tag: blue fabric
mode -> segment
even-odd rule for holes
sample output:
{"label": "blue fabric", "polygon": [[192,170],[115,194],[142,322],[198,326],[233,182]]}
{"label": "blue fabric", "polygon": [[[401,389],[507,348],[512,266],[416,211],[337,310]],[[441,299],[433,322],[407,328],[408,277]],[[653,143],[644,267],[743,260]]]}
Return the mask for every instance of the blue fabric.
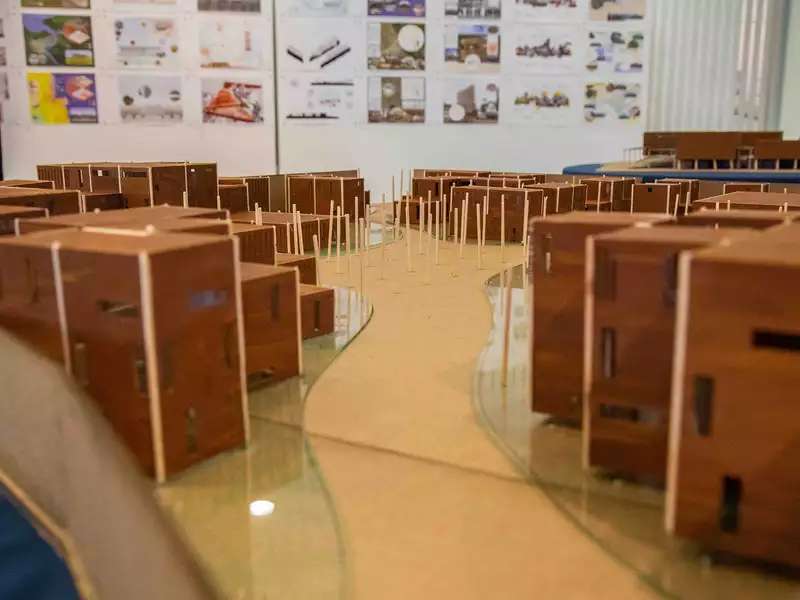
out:
{"label": "blue fabric", "polygon": [[[732,170],[719,170],[715,171],[703,170],[688,170],[644,171],[635,169],[624,170],[603,171],[602,175],[626,177],[641,177],[644,182],[651,182],[657,179],[668,178],[679,178],[707,180],[787,183],[800,183],[800,171],[782,172],[766,171],[762,172],[754,171],[743,172]],[[563,169],[563,174],[572,175],[594,176],[599,174],[599,170],[604,166],[601,162],[568,166]]]}
{"label": "blue fabric", "polygon": [[0,486],[0,600],[80,600],[69,570],[61,557],[37,531],[29,520],[29,515],[5,495],[5,490]]}

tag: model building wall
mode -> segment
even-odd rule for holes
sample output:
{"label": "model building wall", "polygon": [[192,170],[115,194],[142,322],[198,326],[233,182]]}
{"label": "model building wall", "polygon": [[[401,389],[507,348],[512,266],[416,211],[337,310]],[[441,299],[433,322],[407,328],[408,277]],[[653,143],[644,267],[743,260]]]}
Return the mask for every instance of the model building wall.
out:
{"label": "model building wall", "polygon": [[800,379],[797,357],[800,346],[800,315],[797,310],[799,254],[797,243],[787,238],[771,241],[767,232],[757,240],[697,252],[685,257],[680,264],[681,296],[678,305],[669,472],[666,519],[668,529],[678,535],[700,541],[708,547],[760,559],[800,566],[800,549],[796,542],[800,534],[795,509],[800,503],[800,476],[795,466],[800,458],[797,423],[800,419],[796,397]]}

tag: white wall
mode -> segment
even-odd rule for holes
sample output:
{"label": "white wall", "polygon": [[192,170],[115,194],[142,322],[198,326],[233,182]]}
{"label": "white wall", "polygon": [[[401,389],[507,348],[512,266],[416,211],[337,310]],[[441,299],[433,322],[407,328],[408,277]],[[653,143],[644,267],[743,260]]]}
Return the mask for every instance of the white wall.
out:
{"label": "white wall", "polygon": [[[589,29],[643,29],[648,39],[647,22],[617,24],[590,22],[584,17],[566,26],[574,29],[576,61],[573,71],[555,75],[532,74],[532,78],[564,83],[576,89],[574,119],[564,126],[545,123],[516,124],[510,117],[513,103],[512,87],[520,76],[510,60],[514,51],[513,34],[520,25],[514,17],[515,0],[502,0],[501,38],[500,105],[499,124],[443,124],[443,86],[450,75],[443,68],[443,24],[457,21],[444,19],[443,0],[427,0],[426,124],[369,124],[366,118],[366,79],[376,73],[366,70],[363,47],[354,52],[360,59],[348,76],[356,80],[356,121],[346,124],[297,124],[280,118],[280,165],[282,172],[360,167],[376,202],[382,193],[390,194],[390,177],[410,168],[439,167],[534,171],[558,171],[570,164],[621,159],[623,148],[640,145],[646,115],[634,122],[587,124],[582,119],[583,86],[590,81],[640,81],[643,85],[642,110],[647,106],[646,82],[650,59],[645,50],[645,75],[613,75],[601,78],[585,71]],[[141,126],[122,123],[119,119],[113,37],[108,31],[117,11],[110,0],[92,0],[100,125],[35,125],[30,122],[25,76],[26,71],[18,1],[13,0],[13,14],[5,16],[11,98],[3,107],[6,118],[2,126],[5,177],[34,177],[36,163],[71,161],[134,160],[197,160],[218,161],[221,174],[264,173],[275,169],[271,39],[268,46],[270,68],[255,73],[219,72],[200,69],[197,57],[197,19],[204,18],[228,19],[230,15],[210,12],[198,17],[194,0],[178,0],[182,54],[180,70],[175,72],[183,78],[184,123],[165,126]],[[266,123],[258,127],[202,124],[199,94],[201,76],[223,77],[227,74],[259,78],[267,92]],[[365,35],[367,23],[381,20],[366,16],[366,0],[352,0],[352,19]],[[278,0],[278,53],[284,51],[280,44],[282,25],[292,22],[283,7],[293,0]],[[271,0],[262,0],[262,15],[257,17],[266,29],[271,29]],[[588,11],[588,0],[579,0],[580,10]],[[150,10],[127,14],[157,15]],[[488,20],[470,20],[465,23],[494,23]],[[282,82],[288,74],[282,70],[277,81]],[[1,7],[12,0],[0,0]]]}
{"label": "white wall", "polygon": [[783,76],[783,90],[781,106],[780,129],[782,129],[786,138],[800,139],[800,0],[789,0],[790,9],[787,27],[786,54]]}

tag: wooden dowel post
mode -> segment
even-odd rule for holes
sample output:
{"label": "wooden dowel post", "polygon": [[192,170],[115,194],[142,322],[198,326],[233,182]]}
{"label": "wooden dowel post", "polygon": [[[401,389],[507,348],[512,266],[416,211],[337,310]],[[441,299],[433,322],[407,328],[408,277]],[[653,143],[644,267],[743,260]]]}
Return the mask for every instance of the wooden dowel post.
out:
{"label": "wooden dowel post", "polygon": [[418,254],[422,255],[423,251],[423,235],[425,227],[425,206],[424,201],[422,196],[419,196],[419,203],[418,207],[419,211],[418,234]]}
{"label": "wooden dowel post", "polygon": [[505,199],[504,194],[501,194],[501,229],[500,233],[501,251],[501,263],[505,262],[505,203]]}
{"label": "wooden dowel post", "polygon": [[411,251],[410,222],[410,208],[409,203],[405,203],[405,209],[406,229],[405,227],[406,246],[407,271],[412,272]]}
{"label": "wooden dowel post", "polygon": [[336,265],[336,273],[339,274],[341,273],[341,266],[340,262],[341,254],[341,205],[336,207]]}
{"label": "wooden dowel post", "polygon": [[[329,215],[328,232],[328,238],[327,255],[326,260],[331,261],[331,252],[333,236],[334,212],[334,202],[335,201],[331,200],[330,205]],[[338,237],[337,242],[338,244]]]}
{"label": "wooden dowel post", "polygon": [[[355,233],[355,253],[358,255],[360,252],[361,243],[360,242],[360,231],[356,226]],[[354,202],[354,226],[359,223],[359,207],[357,197]]]}
{"label": "wooden dowel post", "polygon": [[482,258],[481,235],[481,207],[480,203],[476,203],[475,207],[476,223],[476,236],[477,242],[476,249],[477,247],[478,268],[481,269],[482,267]]}
{"label": "wooden dowel post", "polygon": [[435,223],[436,227],[435,234],[435,245],[434,249],[435,257],[435,263],[438,267],[439,261],[439,242],[441,231],[440,226],[440,222],[441,202],[437,200],[435,205],[436,211]]}
{"label": "wooden dowel post", "polygon": [[292,239],[291,231],[291,227],[288,221],[285,225],[286,229],[286,252],[290,254],[292,253],[291,241]]}
{"label": "wooden dowel post", "polygon": [[316,280],[318,284],[321,282],[320,277],[320,266],[319,268],[320,260],[320,251],[319,238],[315,233],[312,237],[312,241],[313,243],[315,260]]}
{"label": "wooden dowel post", "polygon": [[345,216],[345,249],[347,265],[347,274],[349,279],[351,272],[351,258],[350,235],[350,215],[348,212]]}

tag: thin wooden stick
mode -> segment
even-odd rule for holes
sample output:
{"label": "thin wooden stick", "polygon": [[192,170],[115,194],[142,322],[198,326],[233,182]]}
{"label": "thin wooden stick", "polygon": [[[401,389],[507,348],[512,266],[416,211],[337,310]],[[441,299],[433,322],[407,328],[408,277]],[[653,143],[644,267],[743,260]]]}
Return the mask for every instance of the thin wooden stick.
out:
{"label": "thin wooden stick", "polygon": [[320,282],[320,269],[319,265],[320,261],[320,249],[318,236],[315,233],[312,237],[312,239],[314,250],[315,260],[316,280],[319,285]]}
{"label": "thin wooden stick", "polygon": [[305,252],[304,243],[304,238],[303,234],[301,216],[299,212],[297,214],[297,223],[296,228],[298,233],[299,243],[299,254],[304,256]]}
{"label": "thin wooden stick", "polygon": [[405,205],[406,231],[406,248],[407,270],[408,272],[412,272],[411,251],[410,222],[410,206],[408,202]]}
{"label": "thin wooden stick", "polygon": [[419,235],[418,240],[418,254],[423,254],[423,236],[425,225],[425,206],[423,196],[419,196],[419,212],[420,216],[418,226],[418,231]]}
{"label": "thin wooden stick", "polygon": [[477,252],[478,262],[478,268],[481,269],[482,267],[482,250],[480,241],[481,239],[481,208],[480,203],[476,203],[475,207],[476,221]]}
{"label": "thin wooden stick", "polygon": [[347,264],[347,274],[349,279],[351,272],[351,258],[350,235],[350,213],[345,213],[345,249]]}
{"label": "thin wooden stick", "polygon": [[488,194],[484,199],[483,210],[482,227],[480,239],[482,246],[485,246],[486,236],[486,228],[488,213]]}
{"label": "thin wooden stick", "polygon": [[341,273],[340,257],[341,255],[341,213],[342,215],[341,205],[336,207],[336,238],[337,242],[336,247],[336,273],[339,274]]}
{"label": "thin wooden stick", "polygon": [[435,264],[438,265],[439,263],[439,242],[441,230],[440,227],[440,208],[441,202],[436,200],[436,215],[435,222],[436,226],[435,235],[435,245],[434,249],[435,255]]}
{"label": "thin wooden stick", "polygon": [[[360,252],[360,233],[357,228],[355,232],[355,253],[358,255]],[[354,202],[355,209],[354,220],[354,225],[359,224],[359,209],[357,197]]]}
{"label": "thin wooden stick", "polygon": [[505,262],[504,255],[505,257],[505,199],[504,194],[501,194],[501,230],[500,234],[501,240],[501,263]]}
{"label": "thin wooden stick", "polygon": [[453,234],[453,239],[454,243],[459,244],[460,240],[460,229],[459,208],[455,206],[454,211],[453,225],[454,229]]}
{"label": "thin wooden stick", "polygon": [[466,193],[463,201],[462,208],[462,221],[461,236],[459,252],[462,259],[463,257],[464,247],[466,238],[469,214],[469,193]]}
{"label": "thin wooden stick", "polygon": [[[330,202],[329,218],[328,231],[328,247],[326,260],[329,261],[331,260],[331,253],[333,234],[334,212],[334,202],[332,199]],[[338,243],[338,236],[337,238],[337,245]]]}

